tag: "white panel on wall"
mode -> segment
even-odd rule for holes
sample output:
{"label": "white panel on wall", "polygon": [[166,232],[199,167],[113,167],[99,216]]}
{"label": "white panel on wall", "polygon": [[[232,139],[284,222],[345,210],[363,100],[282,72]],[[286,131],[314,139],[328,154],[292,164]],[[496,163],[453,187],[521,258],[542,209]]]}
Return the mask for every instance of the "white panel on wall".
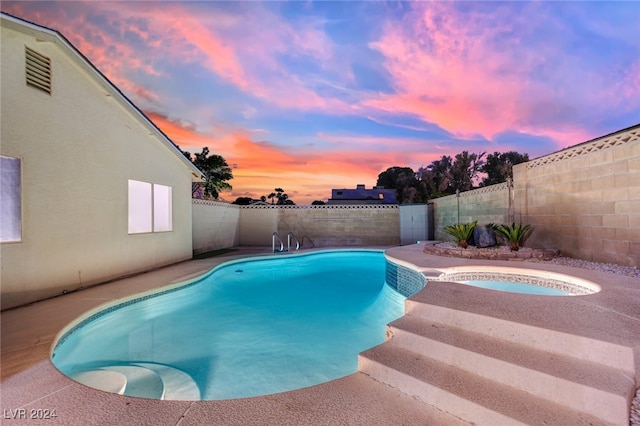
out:
{"label": "white panel on wall", "polygon": [[172,188],[168,186],[153,184],[153,232],[163,232],[172,231]]}
{"label": "white panel on wall", "polygon": [[152,184],[150,183],[133,180],[128,180],[128,186],[129,190],[128,197],[128,230],[129,234],[153,232],[152,211]]}

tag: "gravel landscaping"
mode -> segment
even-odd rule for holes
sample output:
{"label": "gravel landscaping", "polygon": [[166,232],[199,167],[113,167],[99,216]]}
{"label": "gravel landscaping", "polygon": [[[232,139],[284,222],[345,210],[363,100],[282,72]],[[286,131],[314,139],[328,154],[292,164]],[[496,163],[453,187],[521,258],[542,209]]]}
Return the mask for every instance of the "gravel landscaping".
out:
{"label": "gravel landscaping", "polygon": [[[636,267],[624,266],[615,264],[594,262],[584,260],[561,256],[543,259],[536,256],[536,252],[553,252],[553,250],[539,250],[523,247],[516,253],[520,254],[519,258],[523,261],[541,263],[547,263],[565,266],[569,266],[614,273],[627,276],[640,278],[640,270]],[[442,251],[448,255],[452,255],[454,251],[459,251],[469,255],[463,255],[458,257],[483,258],[490,258],[486,256],[480,256],[481,252],[501,254],[511,253],[509,247],[505,246],[501,246],[486,248],[478,248],[470,245],[467,249],[462,249],[452,242],[443,242],[432,245],[433,247]]]}

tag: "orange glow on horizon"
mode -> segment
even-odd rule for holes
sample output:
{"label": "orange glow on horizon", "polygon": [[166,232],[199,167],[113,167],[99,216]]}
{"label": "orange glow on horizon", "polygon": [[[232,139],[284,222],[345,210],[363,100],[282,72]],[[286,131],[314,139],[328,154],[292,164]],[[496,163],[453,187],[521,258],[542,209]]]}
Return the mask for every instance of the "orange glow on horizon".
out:
{"label": "orange glow on horizon", "polygon": [[[385,153],[366,151],[366,144],[375,142],[375,138],[362,138],[363,150],[354,150],[350,144],[350,148],[325,150],[297,149],[278,146],[272,143],[252,140],[245,131],[237,131],[218,138],[202,134],[194,129],[155,113],[148,113],[148,115],[160,129],[185,151],[198,152],[206,145],[211,152],[223,156],[229,165],[237,164],[238,168],[232,169],[234,177],[231,183],[233,190],[221,194],[224,199],[231,202],[240,197],[251,197],[257,199],[272,192],[276,187],[282,187],[296,204],[304,205],[316,200],[326,200],[330,197],[332,188],[354,188],[358,184],[364,184],[368,187],[373,187],[377,181],[378,174],[390,167],[397,166],[405,167],[419,160],[418,165],[425,165],[445,154],[439,153],[418,153],[398,151]],[[396,140],[398,147],[402,146],[403,140]]]}

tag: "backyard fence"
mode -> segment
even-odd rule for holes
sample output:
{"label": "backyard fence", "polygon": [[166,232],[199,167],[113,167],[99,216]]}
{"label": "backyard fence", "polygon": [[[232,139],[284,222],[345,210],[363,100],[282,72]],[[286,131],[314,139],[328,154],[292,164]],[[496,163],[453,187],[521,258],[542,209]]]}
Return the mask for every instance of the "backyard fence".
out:
{"label": "backyard fence", "polygon": [[288,233],[292,231],[305,248],[319,247],[366,246],[392,246],[400,244],[400,221],[397,205],[379,205],[375,206],[361,205],[315,206],[279,206],[259,205],[243,206],[199,200],[194,200],[193,220],[194,228],[194,254],[216,249],[237,245],[248,246],[270,246],[272,242],[272,234],[277,231],[285,241]]}

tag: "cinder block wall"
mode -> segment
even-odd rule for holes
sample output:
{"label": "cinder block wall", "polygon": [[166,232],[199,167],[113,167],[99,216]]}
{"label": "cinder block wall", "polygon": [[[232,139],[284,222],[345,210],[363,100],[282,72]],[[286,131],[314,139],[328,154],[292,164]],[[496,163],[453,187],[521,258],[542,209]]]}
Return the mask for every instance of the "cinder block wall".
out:
{"label": "cinder block wall", "polygon": [[435,220],[435,240],[453,241],[453,237],[443,231],[444,227],[459,223],[469,223],[477,220],[479,225],[493,223],[499,224],[509,222],[508,214],[509,210],[509,190],[507,182],[470,191],[461,192],[458,197],[454,195],[433,199]]}
{"label": "cinder block wall", "polygon": [[435,236],[436,240],[453,240],[442,230],[445,226],[457,223],[466,223],[476,220],[480,223],[508,223],[512,220],[533,225],[534,230],[526,245],[532,247],[559,249],[563,255],[593,261],[640,267],[640,126],[635,126],[525,163],[514,166],[513,208],[514,218],[509,218],[509,189],[506,183],[461,193],[458,199],[455,195],[432,200],[434,204]]}
{"label": "cinder block wall", "polygon": [[272,241],[272,234],[278,230],[278,216],[279,208],[274,206],[240,206],[240,239],[239,244],[245,246],[270,246]]}
{"label": "cinder block wall", "polygon": [[527,244],[537,247],[559,248],[564,255],[592,261],[607,262],[631,266],[640,266],[640,125],[515,166],[514,171],[516,217],[521,216],[523,222],[532,224],[535,229]]}
{"label": "cinder block wall", "polygon": [[400,221],[398,205],[382,206],[352,205],[326,206],[267,206],[269,205],[242,206],[199,200],[193,200],[193,226],[194,254],[235,245],[269,247],[272,243],[272,234],[277,231],[286,245],[288,232],[293,232],[305,248],[347,246],[387,246],[400,244]]}
{"label": "cinder block wall", "polygon": [[209,251],[236,246],[239,244],[240,239],[239,224],[240,210],[239,206],[231,204],[197,199],[193,199],[192,213],[193,235],[193,253],[197,254]]}
{"label": "cinder block wall", "polygon": [[286,242],[286,236],[289,231],[293,232],[305,247],[356,246],[384,246],[400,244],[400,222],[398,206],[394,205],[373,206],[361,205],[340,205],[336,206],[302,206],[298,208],[279,208],[278,232]]}

